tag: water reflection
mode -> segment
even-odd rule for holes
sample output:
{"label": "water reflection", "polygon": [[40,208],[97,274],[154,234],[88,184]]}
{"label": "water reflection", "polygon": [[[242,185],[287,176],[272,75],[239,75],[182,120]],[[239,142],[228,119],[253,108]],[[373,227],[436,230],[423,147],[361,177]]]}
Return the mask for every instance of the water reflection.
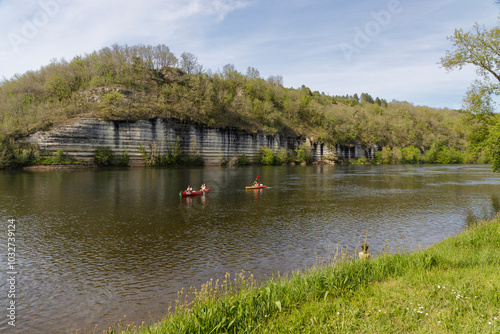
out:
{"label": "water reflection", "polygon": [[[5,231],[7,216],[14,216],[21,222],[19,232],[20,312],[24,317],[19,332],[45,333],[48,327],[55,333],[64,333],[93,327],[97,323],[103,328],[119,320],[126,314],[129,321],[142,322],[152,317],[160,317],[181,288],[202,283],[212,278],[222,278],[226,272],[251,271],[255,276],[265,278],[277,271],[284,272],[313,265],[317,257],[325,258],[338,246],[357,246],[366,236],[373,254],[387,238],[395,244],[405,235],[409,244],[436,242],[463,229],[477,219],[492,217],[500,208],[498,194],[500,179],[488,166],[291,166],[285,167],[96,170],[29,172],[0,171],[0,224]],[[179,198],[179,192],[189,184],[197,186],[205,182],[212,190],[204,196]],[[245,191],[245,186],[253,182],[256,174],[269,188]],[[0,333],[7,328],[6,319],[1,319]],[[0,250],[6,252],[3,238]]]}

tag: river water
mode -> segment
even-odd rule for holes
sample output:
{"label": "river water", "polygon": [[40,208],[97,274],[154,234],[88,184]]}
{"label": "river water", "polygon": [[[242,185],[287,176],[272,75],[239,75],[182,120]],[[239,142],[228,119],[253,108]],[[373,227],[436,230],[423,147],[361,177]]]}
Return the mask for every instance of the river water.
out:
{"label": "river water", "polygon": [[[199,285],[213,278],[223,278],[225,273],[251,272],[257,278],[264,279],[277,272],[285,273],[314,265],[318,258],[326,258],[339,246],[357,247],[366,238],[374,255],[385,240],[395,246],[403,241],[411,248],[436,242],[461,231],[477,219],[492,218],[500,209],[500,175],[491,172],[491,166],[464,165],[448,166],[359,166],[284,166],[276,167],[135,169],[24,171],[0,171],[0,251],[1,255],[0,333],[81,333],[83,329],[106,328],[121,320],[137,323],[162,317],[180,289]],[[8,298],[7,234],[9,218],[16,219],[15,243],[16,269],[15,298]],[[178,192],[189,185],[196,189],[202,182],[212,189],[209,195],[186,199],[179,198]],[[8,325],[7,308],[12,299],[16,304],[16,328]],[[245,190],[245,185],[250,185],[258,174],[268,188],[263,190]]]}

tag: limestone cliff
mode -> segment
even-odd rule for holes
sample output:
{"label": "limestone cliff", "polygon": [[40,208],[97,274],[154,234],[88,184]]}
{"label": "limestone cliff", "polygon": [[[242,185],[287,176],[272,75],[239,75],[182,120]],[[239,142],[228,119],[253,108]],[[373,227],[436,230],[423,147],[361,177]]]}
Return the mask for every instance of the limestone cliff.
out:
{"label": "limestone cliff", "polygon": [[[50,153],[62,150],[69,156],[78,160],[93,161],[96,147],[109,146],[114,154],[119,155],[127,151],[130,156],[130,166],[137,166],[145,165],[139,146],[149,149],[154,144],[159,154],[165,155],[175,144],[179,139],[182,152],[193,155],[198,154],[203,158],[206,165],[218,165],[225,161],[237,158],[244,154],[251,159],[255,158],[261,146],[267,146],[276,152],[282,147],[288,150],[293,150],[309,140],[302,138],[289,138],[279,135],[250,134],[233,128],[211,128],[204,125],[183,122],[173,119],[154,119],[131,122],[123,121],[105,121],[95,118],[77,118],[68,124],[60,126],[46,132],[39,132],[29,137],[27,141],[38,145],[40,149]],[[337,153],[339,157],[351,159],[367,155],[371,157],[374,153],[373,148],[366,151],[358,147],[340,146],[336,148],[315,142],[312,146],[314,161],[320,161],[324,158],[333,156]]]}

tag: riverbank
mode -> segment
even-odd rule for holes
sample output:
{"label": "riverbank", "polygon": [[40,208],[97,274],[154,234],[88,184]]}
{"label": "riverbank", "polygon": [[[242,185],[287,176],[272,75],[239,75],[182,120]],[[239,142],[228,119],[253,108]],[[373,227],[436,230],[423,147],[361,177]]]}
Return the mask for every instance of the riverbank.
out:
{"label": "riverbank", "polygon": [[143,328],[137,331],[121,328],[124,333],[304,333],[360,332],[367,333],[383,332],[394,333],[401,332],[424,333],[432,332],[453,333],[497,333],[500,329],[500,251],[500,215],[493,220],[479,222],[458,235],[448,238],[426,249],[411,253],[406,252],[403,245],[394,250],[386,248],[371,261],[360,261],[351,257],[357,250],[339,250],[334,258],[304,272],[297,272],[287,277],[276,277],[261,285],[257,284],[251,275],[243,273],[235,277],[226,276],[225,281],[210,281],[198,291],[192,290],[187,293],[180,293],[175,312],[170,313],[164,321]]}

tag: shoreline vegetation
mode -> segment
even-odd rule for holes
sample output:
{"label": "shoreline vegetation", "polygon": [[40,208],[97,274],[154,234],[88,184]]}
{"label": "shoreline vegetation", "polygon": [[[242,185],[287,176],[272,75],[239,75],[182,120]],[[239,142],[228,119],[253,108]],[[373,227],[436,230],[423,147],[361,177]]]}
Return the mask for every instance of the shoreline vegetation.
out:
{"label": "shoreline vegetation", "polygon": [[194,288],[179,292],[174,311],[169,307],[168,313],[161,322],[139,326],[119,324],[116,328],[110,328],[107,333],[330,333],[427,333],[431,332],[448,333],[498,333],[500,329],[500,269],[500,214],[494,219],[475,223],[462,232],[428,247],[409,252],[403,240],[394,250],[385,243],[382,251],[370,260],[360,260],[357,255],[358,249],[339,248],[333,256],[306,270],[293,272],[289,275],[278,275],[262,283],[258,283],[251,274],[244,272],[234,276],[227,274],[222,281],[209,281],[198,290]]}
{"label": "shoreline vegetation", "polygon": [[[390,101],[365,93],[340,96],[312,90],[304,85],[298,88],[284,87],[282,75],[271,75],[265,80],[256,68],[248,67],[246,73],[239,72],[231,63],[214,72],[199,64],[195,55],[185,52],[177,58],[166,45],[147,45],[123,46],[115,45],[67,60],[55,60],[38,70],[26,72],[0,82],[0,168],[16,168],[31,164],[52,164],[42,159],[48,152],[18,140],[38,131],[46,131],[77,117],[96,117],[104,120],[133,121],[157,118],[174,119],[201,124],[211,127],[230,127],[252,133],[308,138],[313,143],[371,146],[376,145],[381,149],[375,163],[416,163],[420,161],[427,163],[491,163],[496,153],[485,142],[492,127],[466,111],[433,108],[395,100]],[[280,160],[294,160],[299,152],[276,152],[272,163],[267,160],[256,161],[262,164],[280,164]],[[183,161],[165,160],[159,164],[190,164]],[[127,157],[119,157],[115,163],[124,165]],[[193,159],[191,163],[200,164],[199,159]],[[149,161],[153,167],[157,161]]]}

